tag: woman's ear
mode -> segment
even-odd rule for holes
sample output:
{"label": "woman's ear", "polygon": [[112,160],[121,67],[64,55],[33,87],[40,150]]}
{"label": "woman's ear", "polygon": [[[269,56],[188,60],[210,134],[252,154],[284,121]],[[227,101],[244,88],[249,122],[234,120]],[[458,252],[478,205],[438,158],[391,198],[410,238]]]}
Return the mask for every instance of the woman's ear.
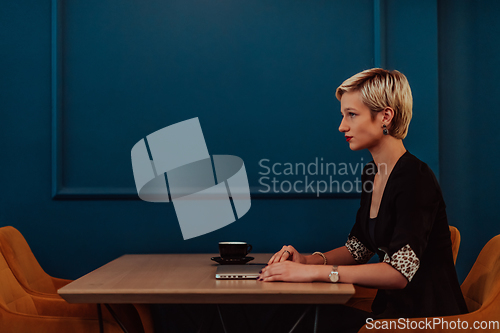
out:
{"label": "woman's ear", "polygon": [[391,107],[387,107],[381,112],[382,116],[382,123],[388,126],[390,125],[394,116],[394,111]]}

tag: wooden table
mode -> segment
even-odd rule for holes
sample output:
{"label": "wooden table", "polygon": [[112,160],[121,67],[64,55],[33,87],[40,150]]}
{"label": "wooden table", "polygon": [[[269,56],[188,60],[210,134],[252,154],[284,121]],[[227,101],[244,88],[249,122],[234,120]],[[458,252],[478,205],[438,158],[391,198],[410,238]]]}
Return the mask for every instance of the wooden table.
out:
{"label": "wooden table", "polygon": [[[324,304],[343,304],[354,294],[355,290],[352,284],[336,284],[320,282],[308,283],[265,282],[253,280],[215,280],[215,273],[217,264],[209,259],[218,254],[154,254],[152,255],[125,255],[105,265],[58,290],[59,295],[70,303],[92,303],[103,304],[126,303],[161,303],[222,304],[226,303],[243,304],[268,303]],[[255,259],[252,263],[266,263],[272,254],[251,254]]]}

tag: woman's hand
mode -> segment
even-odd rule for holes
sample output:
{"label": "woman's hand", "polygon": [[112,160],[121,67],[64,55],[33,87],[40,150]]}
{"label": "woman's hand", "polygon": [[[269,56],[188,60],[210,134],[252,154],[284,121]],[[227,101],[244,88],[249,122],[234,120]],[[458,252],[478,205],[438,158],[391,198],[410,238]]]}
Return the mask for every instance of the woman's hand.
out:
{"label": "woman's hand", "polygon": [[268,265],[275,263],[283,262],[289,260],[287,261],[292,261],[297,263],[306,264],[307,262],[306,258],[297,251],[293,246],[289,245],[287,246],[283,246],[283,248],[272,256],[270,260],[268,261]]}
{"label": "woman's hand", "polygon": [[326,266],[311,265],[307,265],[296,262],[288,261],[284,261],[282,262],[277,262],[263,268],[260,275],[258,279],[260,281],[269,282],[274,281],[297,282],[311,282],[316,280],[320,270]]}

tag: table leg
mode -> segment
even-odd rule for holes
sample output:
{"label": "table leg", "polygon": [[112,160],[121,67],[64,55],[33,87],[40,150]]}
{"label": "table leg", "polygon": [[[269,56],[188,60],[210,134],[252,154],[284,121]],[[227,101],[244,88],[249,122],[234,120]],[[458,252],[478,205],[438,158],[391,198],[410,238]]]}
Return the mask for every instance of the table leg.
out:
{"label": "table leg", "polygon": [[319,305],[315,305],[315,316],[314,325],[314,329],[313,333],[317,333],[318,322],[319,312]]}
{"label": "table leg", "polygon": [[[188,319],[189,324],[190,324],[192,329],[189,330],[190,332],[200,328],[202,324],[198,324],[197,315],[193,316],[193,310],[192,306],[190,309],[189,305],[183,304],[180,305]],[[195,310],[196,313],[196,307],[194,310]]]}
{"label": "table leg", "polygon": [[222,315],[221,310],[219,305],[217,304],[216,306],[218,311],[221,322],[224,332],[224,333],[228,333],[227,332],[224,321]]}
{"label": "table leg", "polygon": [[259,330],[255,330],[250,320],[249,319],[246,311],[243,311],[243,315],[247,326],[248,327],[250,332],[256,332]]}
{"label": "table leg", "polygon": [[105,306],[108,310],[117,323],[121,328],[124,333],[128,333],[127,329],[125,327],[109,304],[105,304]]}
{"label": "table leg", "polygon": [[98,319],[99,323],[99,331],[100,333],[104,333],[103,322],[101,307],[101,304],[97,304]]}
{"label": "table leg", "polygon": [[311,304],[310,306],[308,306],[299,318],[295,324],[289,332],[290,333],[292,333],[296,328],[308,312],[312,306]]}
{"label": "table leg", "polygon": [[198,330],[197,333],[202,333],[211,332],[215,315],[215,307],[210,306],[206,306],[204,309],[203,314],[202,321]]}

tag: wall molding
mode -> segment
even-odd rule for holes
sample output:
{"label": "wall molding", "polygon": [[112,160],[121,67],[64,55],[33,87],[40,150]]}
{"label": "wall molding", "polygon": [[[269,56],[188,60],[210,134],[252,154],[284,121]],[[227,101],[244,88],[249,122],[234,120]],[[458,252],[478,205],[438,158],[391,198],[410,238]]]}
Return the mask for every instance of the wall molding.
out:
{"label": "wall molding", "polygon": [[[62,45],[64,37],[64,19],[63,15],[64,5],[64,0],[51,0],[51,98],[52,102],[51,113],[51,178],[51,194],[53,200],[140,200],[134,187],[68,187],[64,185],[63,140],[63,132],[64,106],[65,102],[63,94],[64,68],[63,63],[64,53]],[[374,54],[374,67],[384,67],[386,62],[386,33],[385,0],[373,0],[373,6],[374,24],[373,28]],[[262,187],[256,186],[249,188],[253,199],[301,199],[318,198],[315,193],[261,193]],[[356,192],[350,193],[340,192],[338,193],[323,193],[319,198],[359,198],[361,194]]]}
{"label": "wall molding", "polygon": [[52,103],[51,110],[51,153],[52,199],[58,199],[62,198],[60,192],[63,186],[62,171],[62,140],[60,130],[62,126],[62,81],[63,73],[61,60],[63,57],[61,45],[62,41],[62,28],[59,26],[63,23],[60,18],[62,9],[62,5],[60,1],[56,0],[52,0],[51,3],[51,99]]}
{"label": "wall molding", "polygon": [[374,67],[385,68],[386,66],[386,44],[387,40],[386,35],[386,0],[373,0],[374,28],[373,26],[374,36]]}

